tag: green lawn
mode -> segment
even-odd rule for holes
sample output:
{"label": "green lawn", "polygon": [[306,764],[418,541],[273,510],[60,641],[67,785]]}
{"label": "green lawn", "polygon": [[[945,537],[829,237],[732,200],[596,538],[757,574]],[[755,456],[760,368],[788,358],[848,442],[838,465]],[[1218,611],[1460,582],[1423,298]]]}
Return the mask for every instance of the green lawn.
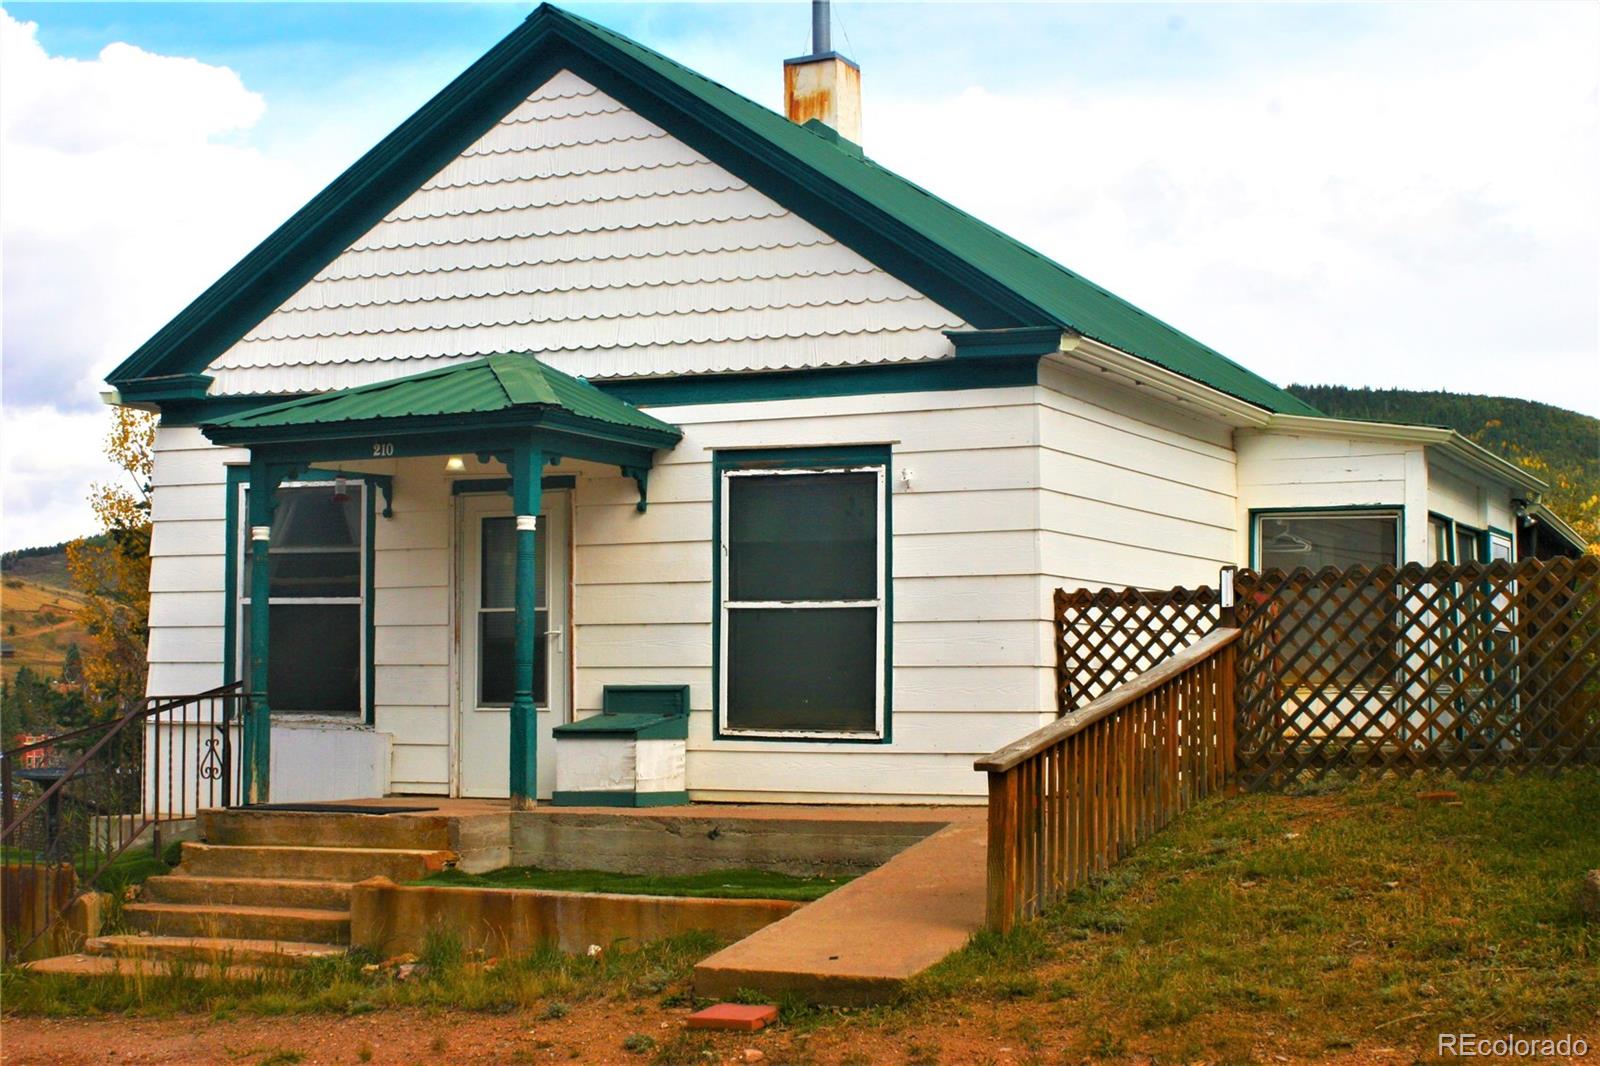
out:
{"label": "green lawn", "polygon": [[852,878],[799,877],[764,871],[739,869],[673,876],[633,875],[588,870],[578,871],[543,870],[533,867],[508,867],[482,874],[469,874],[454,870],[441,871],[415,883],[464,887],[521,888],[566,891],[705,898],[765,899],[807,902],[820,898]]}
{"label": "green lawn", "polygon": [[[1161,1059],[1240,1061],[1267,1033],[1290,1054],[1314,1056],[1354,1045],[1403,1041],[1410,1047],[1441,1031],[1544,1033],[1600,1027],[1600,923],[1585,920],[1576,901],[1581,872],[1600,866],[1600,774],[1585,770],[1556,778],[1506,779],[1490,783],[1410,782],[1332,786],[1324,794],[1252,795],[1207,801],[1110,872],[1013,937],[982,936],[919,980],[916,999],[939,1010],[960,1000],[1025,1001],[1056,1030],[1076,1033],[1069,1054],[1140,1053]],[[1420,800],[1417,794],[1432,787],[1458,791],[1459,806]]]}

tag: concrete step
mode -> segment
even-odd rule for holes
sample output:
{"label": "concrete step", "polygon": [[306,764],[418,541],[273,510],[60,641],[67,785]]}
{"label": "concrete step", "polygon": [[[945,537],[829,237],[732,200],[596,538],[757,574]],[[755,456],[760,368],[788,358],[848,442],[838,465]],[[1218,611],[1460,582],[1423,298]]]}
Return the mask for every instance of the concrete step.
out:
{"label": "concrete step", "polygon": [[351,883],[337,881],[258,878],[198,877],[176,874],[149,878],[144,881],[140,902],[254,906],[348,910],[351,896]]}
{"label": "concrete step", "polygon": [[115,935],[88,939],[84,946],[87,954],[128,959],[171,961],[175,960],[214,965],[262,967],[298,965],[319,958],[341,956],[348,950],[345,946],[332,944],[225,938],[146,935]]}
{"label": "concrete step", "polygon": [[[79,977],[157,976],[166,975],[177,969],[171,960],[134,958],[105,955],[73,954],[42,959],[22,964],[21,969],[31,973]],[[267,967],[230,964],[225,967],[225,976],[237,978],[261,977],[270,971]],[[185,960],[182,968],[191,968],[196,964]]]}
{"label": "concrete step", "polygon": [[134,903],[124,906],[124,920],[134,930],[165,936],[197,937],[336,944],[348,944],[350,935],[350,912],[317,909],[157,903]]}
{"label": "concrete step", "polygon": [[374,815],[233,810],[207,810],[200,813],[200,836],[210,844],[439,850],[451,848],[449,819],[441,815],[417,814]]}
{"label": "concrete step", "polygon": [[184,843],[180,873],[192,877],[252,878],[354,882],[380,875],[401,883],[418,879],[456,862],[456,853],[441,849],[355,848],[264,845],[238,846],[188,842]]}

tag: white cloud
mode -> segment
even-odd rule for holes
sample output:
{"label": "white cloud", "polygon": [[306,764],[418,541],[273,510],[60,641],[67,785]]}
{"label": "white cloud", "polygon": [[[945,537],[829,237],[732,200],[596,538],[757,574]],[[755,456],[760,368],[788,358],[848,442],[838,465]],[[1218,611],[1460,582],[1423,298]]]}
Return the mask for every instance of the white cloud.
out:
{"label": "white cloud", "polygon": [[[156,55],[126,44],[110,43],[92,61],[49,56],[37,40],[36,27],[0,11],[0,231],[4,260],[4,452],[0,459],[6,514],[3,542],[8,547],[61,540],[92,528],[84,496],[89,477],[109,478],[104,462],[85,466],[74,459],[51,476],[38,476],[38,455],[81,454],[85,437],[96,452],[107,420],[96,399],[104,376],[312,193],[297,168],[259,153],[244,139],[267,105],[233,71],[187,58]],[[49,408],[65,413],[51,423]]]}
{"label": "white cloud", "polygon": [[[867,148],[876,158],[1271,379],[1510,393],[1600,414],[1597,302],[1600,298],[1596,79],[1600,38],[1596,7],[1522,7],[1515,17],[1468,8],[1382,9],[1380,33],[1321,50],[1295,69],[1264,59],[1200,82],[1131,76],[1114,83],[991,93],[978,83],[947,95],[909,97],[878,85],[867,105]],[[1439,41],[1440,21],[1455,21],[1454,40]]]}

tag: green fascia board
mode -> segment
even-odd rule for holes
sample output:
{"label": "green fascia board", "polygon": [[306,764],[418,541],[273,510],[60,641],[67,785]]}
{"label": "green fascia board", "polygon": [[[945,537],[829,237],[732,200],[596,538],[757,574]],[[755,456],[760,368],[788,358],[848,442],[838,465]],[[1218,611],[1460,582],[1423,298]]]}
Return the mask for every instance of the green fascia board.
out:
{"label": "green fascia board", "polygon": [[530,353],[505,353],[478,358],[411,375],[290,400],[223,417],[213,424],[222,429],[235,430],[321,426],[387,419],[490,415],[515,410],[560,410],[579,418],[681,438],[680,430],[576,378],[544,365]]}
{"label": "green fascia board", "polygon": [[200,373],[180,373],[144,378],[125,382],[118,389],[119,399],[126,403],[155,403],[162,404],[177,401],[188,401],[204,399],[213,380],[210,376]]}
{"label": "green fascia board", "polygon": [[330,185],[123,363],[108,378],[114,385],[149,376],[201,370],[553,73],[565,67],[585,77],[867,258],[982,329],[1052,325],[1072,330],[1271,411],[1315,416],[1317,410],[1195,340],[866,158],[604,27],[546,4]]}
{"label": "green fascia board", "polygon": [[[983,358],[960,358],[815,369],[610,380],[590,383],[597,390],[640,407],[760,401],[1013,387],[1038,384],[1039,354],[1010,357],[979,351]],[[219,425],[225,417],[303,397],[260,394],[239,394],[161,405],[164,425]]]}
{"label": "green fascia board", "polygon": [[1032,356],[1039,357],[1059,351],[1063,332],[1059,327],[1021,327],[1009,329],[948,331],[944,334],[951,342],[957,358],[999,358]]}

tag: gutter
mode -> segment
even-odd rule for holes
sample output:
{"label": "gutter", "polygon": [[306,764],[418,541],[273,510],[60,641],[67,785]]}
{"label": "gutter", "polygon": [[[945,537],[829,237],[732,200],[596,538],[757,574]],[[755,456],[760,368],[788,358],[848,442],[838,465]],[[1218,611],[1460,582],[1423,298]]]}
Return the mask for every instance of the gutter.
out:
{"label": "gutter", "polygon": [[1268,428],[1275,416],[1266,409],[1167,369],[1155,363],[1068,330],[1062,330],[1058,353],[1064,363],[1091,367],[1123,379],[1118,383],[1129,384],[1163,400],[1193,409],[1237,427]]}
{"label": "gutter", "polygon": [[1546,505],[1534,501],[1527,507],[1527,517],[1550,528],[1555,534],[1565,540],[1581,553],[1589,550],[1590,544],[1572,527]]}

